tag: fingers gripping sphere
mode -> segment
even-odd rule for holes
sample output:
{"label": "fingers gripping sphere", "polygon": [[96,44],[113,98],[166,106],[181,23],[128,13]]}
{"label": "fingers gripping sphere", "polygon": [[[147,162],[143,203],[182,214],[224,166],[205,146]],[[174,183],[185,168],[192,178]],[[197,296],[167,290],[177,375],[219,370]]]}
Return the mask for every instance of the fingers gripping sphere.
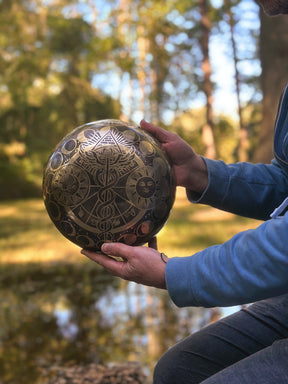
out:
{"label": "fingers gripping sphere", "polygon": [[108,242],[120,242],[130,245],[141,245],[149,241],[163,226],[167,220],[174,201],[175,193],[171,169],[166,157],[155,140],[151,136],[132,124],[127,124],[117,120],[101,120],[81,126],[75,129],[60,142],[49,159],[43,177],[43,195],[46,208],[52,221],[60,232],[67,238],[81,247],[93,250],[100,250],[103,243]]}

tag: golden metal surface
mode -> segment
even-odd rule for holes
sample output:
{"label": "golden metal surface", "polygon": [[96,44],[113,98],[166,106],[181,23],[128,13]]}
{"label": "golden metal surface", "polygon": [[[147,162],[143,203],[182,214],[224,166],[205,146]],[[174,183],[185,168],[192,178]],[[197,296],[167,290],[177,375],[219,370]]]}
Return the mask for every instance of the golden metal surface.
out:
{"label": "golden metal surface", "polygon": [[61,141],[54,152],[50,157],[44,173],[43,182],[43,195],[47,211],[53,223],[64,236],[81,247],[99,251],[103,242],[121,242],[131,245],[142,245],[151,239],[164,225],[168,217],[174,201],[175,193],[170,166],[156,141],[149,135],[133,124],[127,124],[117,120],[102,120],[83,125],[75,129]]}

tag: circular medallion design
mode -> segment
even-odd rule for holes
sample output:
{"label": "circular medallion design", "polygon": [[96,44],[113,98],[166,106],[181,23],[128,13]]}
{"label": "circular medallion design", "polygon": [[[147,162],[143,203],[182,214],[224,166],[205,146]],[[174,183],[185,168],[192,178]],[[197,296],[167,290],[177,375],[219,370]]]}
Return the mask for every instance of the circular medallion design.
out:
{"label": "circular medallion design", "polygon": [[71,241],[82,247],[99,251],[103,242],[119,241],[131,245],[140,245],[146,243],[162,228],[168,217],[174,201],[175,192],[169,163],[155,140],[136,126],[116,120],[101,120],[76,128],[61,141],[50,158],[44,172],[43,183],[43,194],[45,205],[51,219],[60,232]]}

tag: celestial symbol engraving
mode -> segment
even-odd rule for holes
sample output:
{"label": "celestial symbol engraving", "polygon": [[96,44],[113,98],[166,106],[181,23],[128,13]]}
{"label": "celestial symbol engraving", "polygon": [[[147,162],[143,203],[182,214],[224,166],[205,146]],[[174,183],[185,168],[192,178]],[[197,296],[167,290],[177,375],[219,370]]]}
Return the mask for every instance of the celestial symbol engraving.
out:
{"label": "celestial symbol engraving", "polygon": [[62,152],[65,153],[70,153],[76,148],[77,144],[76,140],[74,139],[70,139],[72,140],[68,140],[64,145],[62,149]]}
{"label": "celestial symbol engraving", "polygon": [[154,153],[154,149],[152,145],[149,142],[145,141],[141,141],[139,147],[141,152],[146,156],[152,156]]}
{"label": "celestial symbol engraving", "polygon": [[63,157],[61,153],[57,152],[59,153],[54,154],[56,155],[52,157],[51,162],[51,169],[54,170],[58,169],[61,165],[63,161]]}
{"label": "celestial symbol engraving", "polygon": [[154,180],[150,177],[145,176],[147,177],[142,177],[141,179],[137,181],[136,188],[137,193],[144,198],[152,197],[155,191],[156,187]]}
{"label": "celestial symbol engraving", "polygon": [[86,196],[89,189],[89,179],[88,175],[85,170],[81,168],[74,165],[68,165],[59,169],[57,174],[54,175],[53,186],[54,190],[55,200],[62,204],[68,204],[73,206],[82,201]]}
{"label": "celestial symbol engraving", "polygon": [[51,155],[44,173],[43,182],[43,195],[46,207],[51,219],[60,232],[70,240],[82,247],[99,250],[103,242],[118,241],[133,245],[139,245],[145,243],[161,229],[168,217],[174,201],[175,189],[173,182],[169,163],[154,139],[142,131],[136,126],[116,120],[101,120],[76,128],[60,142],[55,152]]}

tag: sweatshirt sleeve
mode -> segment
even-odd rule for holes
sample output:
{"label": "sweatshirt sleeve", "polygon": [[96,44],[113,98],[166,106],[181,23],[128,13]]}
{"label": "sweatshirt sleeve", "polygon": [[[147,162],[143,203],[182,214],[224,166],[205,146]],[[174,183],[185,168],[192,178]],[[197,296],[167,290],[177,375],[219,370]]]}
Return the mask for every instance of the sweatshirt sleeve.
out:
{"label": "sweatshirt sleeve", "polygon": [[279,166],[276,160],[272,160],[272,164],[256,164],[246,163],[226,164],[222,161],[203,158],[207,166],[209,182],[207,188],[201,196],[195,196],[192,191],[187,190],[187,197],[191,202],[205,204],[239,215],[262,220],[266,220],[275,208],[287,197],[288,191],[288,179],[287,171]]}
{"label": "sweatshirt sleeve", "polygon": [[170,295],[175,304],[180,307],[191,306],[213,307],[218,306],[230,306],[248,303],[288,292],[288,245],[287,241],[288,227],[288,212],[285,215],[265,222],[256,229],[239,233],[223,244],[210,247],[189,257],[172,258],[168,261],[165,274],[167,288]]}

